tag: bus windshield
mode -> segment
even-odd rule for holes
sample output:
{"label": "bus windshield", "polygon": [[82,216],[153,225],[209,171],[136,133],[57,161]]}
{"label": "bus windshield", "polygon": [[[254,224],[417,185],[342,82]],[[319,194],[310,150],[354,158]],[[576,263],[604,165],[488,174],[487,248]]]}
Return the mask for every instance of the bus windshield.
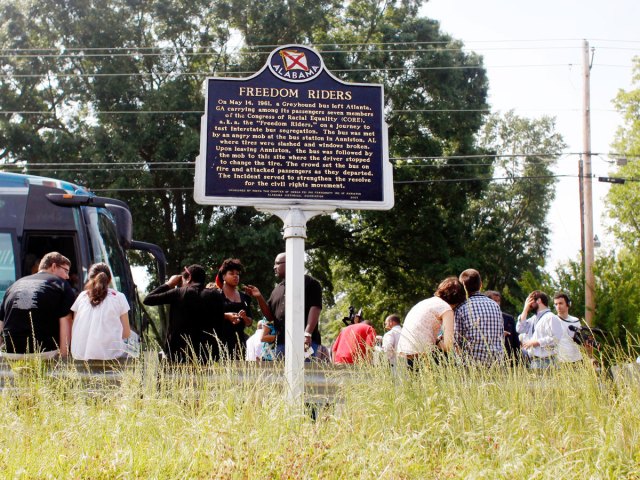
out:
{"label": "bus windshield", "polygon": [[[129,268],[128,263],[118,242],[117,234],[113,222],[105,209],[87,208],[85,214],[88,220],[87,225],[92,233],[89,235],[93,256],[92,263],[104,262],[109,266],[113,277],[113,285],[115,289],[126,294],[130,291],[129,278],[128,272]],[[130,305],[134,299],[128,298]]]}

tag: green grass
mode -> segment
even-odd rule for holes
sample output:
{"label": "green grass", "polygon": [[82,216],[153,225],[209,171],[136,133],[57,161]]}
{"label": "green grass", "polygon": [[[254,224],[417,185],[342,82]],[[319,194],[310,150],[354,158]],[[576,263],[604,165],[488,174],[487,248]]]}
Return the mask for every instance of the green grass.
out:
{"label": "green grass", "polygon": [[72,368],[58,364],[53,375],[40,364],[12,364],[13,375],[0,394],[0,469],[3,478],[155,478],[166,479],[201,478],[263,479],[280,478],[369,478],[373,479],[434,478],[640,478],[640,381],[634,379],[611,381],[587,365],[538,375],[523,370],[491,371],[428,366],[418,373],[404,372],[396,377],[382,367],[357,367],[348,375],[344,369],[326,371],[327,377],[344,380],[335,403],[319,408],[315,422],[308,413],[292,410],[286,405],[283,384],[273,381],[272,371],[249,366],[244,373],[250,380],[238,382],[238,366],[220,365],[210,368],[167,368],[149,375],[149,367],[137,362],[122,371],[124,382],[112,384],[106,377],[88,382]]}

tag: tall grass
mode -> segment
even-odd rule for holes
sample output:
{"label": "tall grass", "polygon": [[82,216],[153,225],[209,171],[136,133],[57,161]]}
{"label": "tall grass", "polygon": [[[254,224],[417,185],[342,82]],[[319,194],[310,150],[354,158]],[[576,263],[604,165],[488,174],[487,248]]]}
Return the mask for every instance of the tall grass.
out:
{"label": "tall grass", "polygon": [[326,369],[325,376],[339,387],[333,401],[310,412],[290,409],[284,400],[285,392],[279,365],[265,367],[227,363],[206,367],[165,366],[137,361],[119,371],[116,382],[111,372],[86,378],[81,367],[59,364],[54,367],[26,362],[12,364],[0,396],[0,469],[3,478],[158,478],[165,479],[204,478],[260,479],[283,478],[640,478],[640,418],[638,411],[640,380],[619,376],[616,382],[586,364],[538,374],[522,370],[491,370],[425,365],[417,372],[400,371],[395,375],[386,367],[362,366],[349,369]]}

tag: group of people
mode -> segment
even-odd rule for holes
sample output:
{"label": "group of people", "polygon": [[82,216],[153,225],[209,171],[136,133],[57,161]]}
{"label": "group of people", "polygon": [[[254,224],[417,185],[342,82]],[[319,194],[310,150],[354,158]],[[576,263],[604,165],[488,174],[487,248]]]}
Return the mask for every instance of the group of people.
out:
{"label": "group of people", "polygon": [[[40,260],[36,272],[17,280],[7,290],[0,306],[0,329],[2,333],[2,354],[6,356],[38,355],[44,358],[65,357],[69,355],[78,360],[110,360],[130,355],[129,339],[137,334],[130,329],[128,313],[130,309],[126,297],[110,287],[112,276],[108,266],[102,262],[94,265],[89,269],[87,282],[80,294],[69,283],[71,260],[57,252],[49,252]],[[284,354],[285,291],[286,256],[283,252],[275,258],[274,271],[280,281],[266,301],[257,287],[249,285],[239,290],[240,276],[244,269],[239,259],[227,258],[217,271],[213,282],[208,283],[205,267],[192,264],[149,293],[144,300],[145,305],[170,305],[168,333],[163,349],[172,361],[196,360],[203,362],[222,358],[241,359],[245,353],[245,328],[252,324],[252,301],[256,299],[265,318],[259,323],[264,343],[269,345],[260,359],[272,360]],[[319,282],[306,274],[305,279],[305,343],[308,351],[322,352],[318,325],[322,304],[322,291]]]}
{"label": "group of people", "polygon": [[[570,299],[565,293],[559,292],[553,298],[557,316],[550,311],[548,295],[540,291],[531,292],[517,321],[510,315],[501,311],[501,294],[495,291],[482,292],[482,278],[476,269],[467,269],[457,277],[448,277],[439,284],[433,297],[421,301],[411,308],[401,327],[399,316],[394,314],[385,319],[385,333],[380,348],[392,365],[401,360],[413,368],[418,360],[441,363],[449,353],[455,352],[455,357],[463,363],[489,366],[507,363],[515,364],[522,363],[533,369],[544,369],[561,362],[578,362],[582,360],[582,353],[573,338],[580,325],[579,319],[569,315]],[[353,363],[359,360],[371,360],[375,348],[375,330],[357,318],[355,323],[342,330],[333,347],[333,358],[335,363]]]}
{"label": "group of people", "polygon": [[568,314],[571,302],[567,294],[559,292],[554,295],[553,301],[557,314],[553,314],[550,309],[549,298],[545,293],[537,290],[530,293],[525,302],[523,310],[516,324],[516,330],[519,335],[523,357],[531,368],[547,368],[558,363],[573,363],[582,361],[582,353],[577,344],[573,341],[576,332],[580,327],[580,320]]}
{"label": "group of people", "polygon": [[[306,355],[348,364],[371,359],[377,348],[393,366],[401,359],[412,367],[418,359],[428,358],[438,364],[452,351],[464,362],[490,366],[507,360],[513,363],[524,362],[531,368],[546,368],[558,362],[579,362],[583,357],[573,338],[581,322],[569,315],[570,299],[565,293],[557,293],[553,299],[557,315],[550,312],[548,295],[538,290],[530,293],[517,320],[500,310],[501,295],[494,291],[482,292],[482,280],[478,270],[467,269],[457,277],[448,277],[439,284],[433,297],[420,301],[407,314],[402,325],[399,315],[391,314],[385,320],[386,335],[377,338],[375,328],[358,313],[352,323],[341,331],[329,352],[322,344],[318,326],[322,305],[322,290],[318,280],[305,274],[304,337]],[[213,282],[208,283],[205,267],[192,264],[149,293],[144,300],[145,305],[170,304],[170,317],[165,352],[174,361],[196,360],[203,362],[222,358],[271,361],[283,357],[285,349],[285,321],[286,253],[276,255],[273,270],[280,281],[266,300],[256,286],[247,285],[240,289],[240,276],[245,269],[239,259],[227,258],[217,271]],[[5,355],[38,353],[45,356],[68,355],[80,360],[108,360],[127,355],[127,340],[136,333],[131,331],[128,318],[129,306],[124,295],[111,288],[111,272],[105,263],[97,263],[90,268],[84,290],[78,295],[68,282],[71,262],[57,251],[43,256],[36,273],[22,278],[9,287],[0,306],[0,324]],[[263,316],[253,336],[248,338],[244,330],[253,323],[252,304],[255,299]]]}
{"label": "group of people", "polygon": [[[170,304],[169,331],[165,350],[173,360],[182,361],[194,359],[204,362],[224,358],[236,360],[245,359],[275,360],[285,354],[285,320],[286,254],[281,253],[275,257],[274,272],[279,281],[267,300],[256,286],[246,285],[240,290],[240,276],[244,269],[239,259],[230,258],[225,260],[216,275],[215,282],[208,283],[205,269],[199,265],[191,265],[180,275],[173,275],[167,283],[156,288],[147,295],[144,301],[146,305]],[[304,338],[306,350],[320,356],[322,351],[320,334],[318,326],[322,305],[322,290],[319,282],[309,275],[305,275]],[[256,301],[264,318],[258,322],[257,334],[248,339],[244,329],[253,324],[252,311],[252,300]]]}
{"label": "group of people", "polygon": [[45,358],[53,358],[59,355],[66,357],[70,354],[77,360],[106,360],[120,357],[127,354],[127,342],[132,334],[128,319],[129,306],[125,296],[109,287],[112,279],[109,267],[103,263],[94,264],[89,270],[87,282],[83,291],[78,295],[69,283],[70,260],[58,252],[49,252],[40,260],[37,272],[19,279],[7,289],[0,308],[0,322],[4,354],[10,356],[39,355]]}

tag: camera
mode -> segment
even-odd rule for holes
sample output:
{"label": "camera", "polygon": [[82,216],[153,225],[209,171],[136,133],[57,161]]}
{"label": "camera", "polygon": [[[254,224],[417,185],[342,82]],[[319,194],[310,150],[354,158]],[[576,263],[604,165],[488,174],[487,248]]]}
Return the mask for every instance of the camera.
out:
{"label": "camera", "polygon": [[596,339],[596,335],[604,336],[604,332],[598,328],[594,328],[570,325],[568,328],[574,333],[573,341],[579,345],[581,345],[598,350],[600,349],[600,342]]}
{"label": "camera", "polygon": [[347,317],[343,317],[342,322],[347,326],[353,324],[353,321],[355,317],[355,308],[351,305],[349,308],[349,314]]}
{"label": "camera", "polygon": [[362,308],[356,313],[354,306],[350,306],[349,309],[349,314],[347,317],[343,317],[342,322],[347,326],[351,325],[355,323],[355,318],[358,317],[363,318],[363,313]]}

